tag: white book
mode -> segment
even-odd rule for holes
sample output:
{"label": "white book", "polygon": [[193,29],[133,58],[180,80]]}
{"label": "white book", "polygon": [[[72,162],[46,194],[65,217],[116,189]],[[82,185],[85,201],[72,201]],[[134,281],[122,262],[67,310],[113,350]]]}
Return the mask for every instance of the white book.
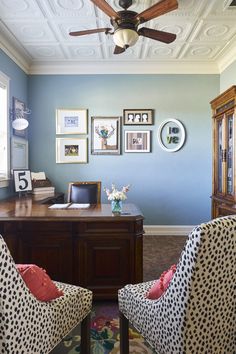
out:
{"label": "white book", "polygon": [[73,203],[69,205],[68,208],[69,209],[82,209],[89,208],[90,206],[90,204],[84,204],[86,203],[81,204]]}
{"label": "white book", "polygon": [[50,209],[65,209],[71,204],[69,203],[64,203],[62,204],[54,204],[48,207]]}

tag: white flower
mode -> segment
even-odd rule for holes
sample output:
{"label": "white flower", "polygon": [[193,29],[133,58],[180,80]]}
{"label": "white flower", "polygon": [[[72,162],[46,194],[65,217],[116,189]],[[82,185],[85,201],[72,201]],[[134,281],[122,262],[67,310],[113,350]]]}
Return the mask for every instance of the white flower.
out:
{"label": "white flower", "polygon": [[119,200],[123,201],[127,199],[126,193],[130,190],[129,189],[130,185],[124,186],[120,191],[116,189],[115,185],[113,184],[112,183],[112,187],[111,192],[109,189],[105,188],[104,189],[105,193],[106,192],[108,199],[109,200]]}

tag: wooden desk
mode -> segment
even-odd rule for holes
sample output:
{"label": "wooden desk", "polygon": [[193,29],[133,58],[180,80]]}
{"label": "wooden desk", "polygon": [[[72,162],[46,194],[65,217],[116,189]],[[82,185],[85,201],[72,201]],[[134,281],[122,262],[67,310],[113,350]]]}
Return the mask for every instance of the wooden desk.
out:
{"label": "wooden desk", "polygon": [[143,215],[135,205],[124,203],[124,216],[112,216],[110,203],[97,206],[93,205],[88,209],[66,210],[50,210],[47,205],[35,202],[32,197],[25,197],[20,199],[11,199],[0,202],[0,232],[6,241],[15,261],[19,263],[34,263],[46,269],[52,279],[83,286],[92,290],[96,299],[111,299],[117,297],[117,290],[126,284],[139,282],[143,281]]}

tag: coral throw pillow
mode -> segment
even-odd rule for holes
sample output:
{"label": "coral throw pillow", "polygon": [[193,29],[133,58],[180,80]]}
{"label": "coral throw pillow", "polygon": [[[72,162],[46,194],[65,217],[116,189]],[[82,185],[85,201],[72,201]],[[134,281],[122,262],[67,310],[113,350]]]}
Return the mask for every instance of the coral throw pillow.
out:
{"label": "coral throw pillow", "polygon": [[38,300],[43,301],[49,301],[57,298],[63,295],[63,291],[59,290],[51,279],[47,274],[45,270],[33,264],[17,264],[16,266],[18,270],[26,284],[28,288],[31,292]]}
{"label": "coral throw pillow", "polygon": [[176,265],[174,264],[166,271],[162,273],[159,279],[155,281],[151,288],[149,290],[146,295],[147,298],[150,299],[154,300],[157,299],[164,293],[168,286],[176,270]]}

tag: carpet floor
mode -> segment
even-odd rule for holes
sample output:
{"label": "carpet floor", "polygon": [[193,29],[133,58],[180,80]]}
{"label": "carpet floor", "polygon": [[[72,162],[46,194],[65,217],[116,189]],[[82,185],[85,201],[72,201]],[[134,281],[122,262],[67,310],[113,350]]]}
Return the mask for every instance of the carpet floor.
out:
{"label": "carpet floor", "polygon": [[[111,301],[109,302],[99,302],[94,304],[91,315],[91,327],[90,331],[91,345],[91,354],[120,354],[119,329],[119,321],[118,306],[116,302]],[[87,354],[80,352],[80,326],[78,326],[66,337],[58,345],[50,354]],[[156,353],[131,326],[129,329],[129,339],[130,353],[137,354],[152,354]]]}

